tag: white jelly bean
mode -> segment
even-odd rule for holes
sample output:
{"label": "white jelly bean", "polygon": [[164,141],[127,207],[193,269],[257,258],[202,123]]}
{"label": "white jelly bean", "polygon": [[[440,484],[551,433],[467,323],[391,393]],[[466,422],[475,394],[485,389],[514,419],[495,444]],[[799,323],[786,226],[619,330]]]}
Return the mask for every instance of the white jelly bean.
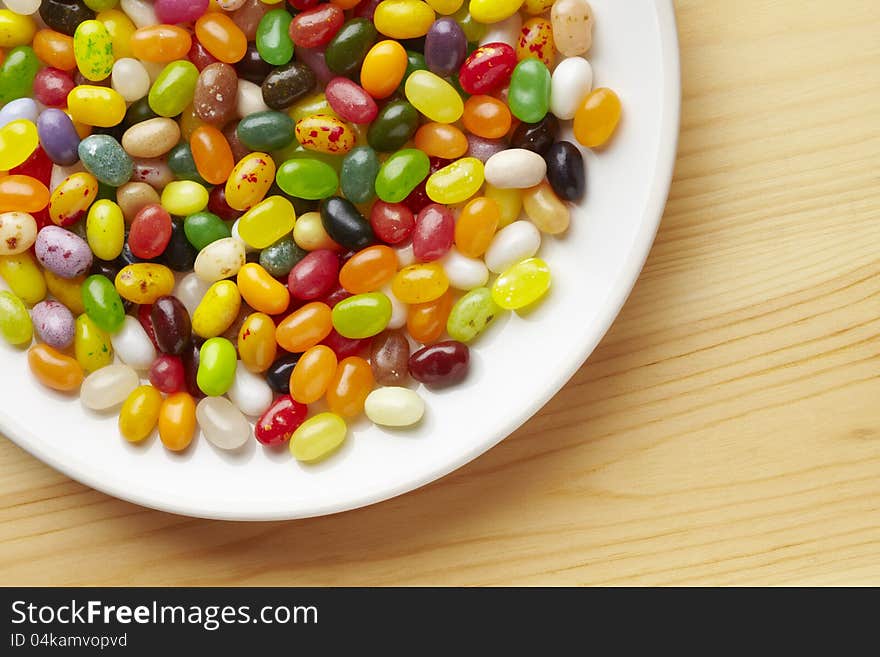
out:
{"label": "white jelly bean", "polygon": [[17,254],[27,250],[34,244],[37,236],[37,225],[35,219],[29,213],[17,211],[0,212],[0,255],[8,255]]}
{"label": "white jelly bean", "polygon": [[543,180],[546,174],[546,163],[542,156],[530,150],[519,148],[512,148],[497,153],[491,156],[485,164],[484,173],[486,182],[497,188],[512,188],[523,189],[535,186]]}
{"label": "white jelly bean", "polygon": [[147,0],[120,0],[120,7],[125,14],[130,18],[137,28],[142,28],[159,24],[152,2],[147,2]]}
{"label": "white jelly bean", "polygon": [[462,290],[470,290],[485,285],[488,280],[489,272],[482,259],[468,257],[460,253],[454,246],[440,262],[449,281],[451,287]]}
{"label": "white jelly bean", "polygon": [[588,61],[581,57],[571,57],[565,59],[558,64],[552,75],[551,84],[551,112],[559,119],[568,120],[573,118],[581,102],[591,90],[593,77],[592,67]]}
{"label": "white jelly bean", "polygon": [[400,268],[415,264],[416,260],[413,249],[412,242],[408,242],[406,245],[395,248],[395,251]]}
{"label": "white jelly bean", "polygon": [[536,254],[541,244],[541,234],[532,222],[524,220],[518,220],[501,229],[494,237],[485,254],[485,262],[491,272],[500,273],[506,270],[511,266]]}
{"label": "white jelly bean", "polygon": [[201,280],[195,273],[190,273],[183,277],[177,284],[176,289],[174,294],[184,305],[191,316],[212,284]]}
{"label": "white jelly bean", "polygon": [[216,240],[202,249],[196,258],[194,265],[194,273],[203,281],[211,283],[236,275],[246,261],[246,255],[243,241],[232,237]]}
{"label": "white jelly bean", "polygon": [[240,79],[238,83],[236,108],[239,118],[243,118],[253,113],[265,111],[269,110],[263,99],[261,87],[247,80]]}
{"label": "white jelly bean", "polygon": [[239,448],[247,442],[251,435],[251,428],[249,423],[239,410],[227,399],[220,397],[206,397],[199,402],[196,408],[196,417],[203,434],[212,444],[221,449],[230,450]]}
{"label": "white jelly bean", "polygon": [[11,101],[4,106],[0,111],[0,128],[13,121],[23,119],[36,123],[38,112],[38,108],[36,102],[29,98],[20,98]]}
{"label": "white jelly bean", "polygon": [[83,382],[80,391],[80,399],[85,407],[95,410],[104,410],[122,404],[130,394],[141,384],[137,373],[129,366],[122,364],[110,364],[88,375]]}
{"label": "white jelly bean", "polygon": [[408,308],[407,304],[400,301],[394,294],[389,283],[381,288],[381,292],[385,294],[391,303],[392,312],[386,329],[398,329],[403,327],[406,323]]}
{"label": "white jelly bean", "polygon": [[415,424],[423,417],[425,406],[424,401],[415,391],[401,387],[385,387],[375,389],[367,396],[364,407],[365,413],[370,420],[378,425],[393,427],[403,427]]}
{"label": "white jelly bean", "polygon": [[236,365],[236,374],[232,385],[226,394],[235,406],[244,414],[250,416],[261,416],[273,402],[273,393],[263,377],[249,371],[239,360]]}
{"label": "white jelly bean", "polygon": [[137,370],[147,370],[156,358],[156,350],[140,322],[132,316],[126,316],[121,329],[111,336],[111,343],[116,354],[124,363]]}
{"label": "white jelly bean", "polygon": [[17,14],[22,15],[32,15],[38,10],[41,4],[41,0],[5,0],[4,3],[8,9]]}
{"label": "white jelly bean", "polygon": [[522,18],[518,12],[512,15],[508,18],[488,26],[488,28],[484,36],[480,41],[481,46],[489,43],[502,42],[516,48],[522,27]]}
{"label": "white jelly bean", "polygon": [[114,63],[111,75],[111,85],[127,102],[134,102],[146,96],[149,91],[151,83],[149,74],[144,66],[139,60],[132,58],[121,58]]}

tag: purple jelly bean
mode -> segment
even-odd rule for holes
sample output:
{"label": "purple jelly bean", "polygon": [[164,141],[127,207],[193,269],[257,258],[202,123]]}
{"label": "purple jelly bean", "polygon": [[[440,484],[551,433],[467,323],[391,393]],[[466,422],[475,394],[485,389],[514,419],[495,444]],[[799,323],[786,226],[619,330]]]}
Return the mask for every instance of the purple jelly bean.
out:
{"label": "purple jelly bean", "polygon": [[78,149],[80,140],[72,121],[66,113],[59,109],[50,108],[44,110],[37,119],[36,125],[40,142],[45,152],[54,163],[61,166],[70,166],[79,160]]}
{"label": "purple jelly bean", "polygon": [[170,24],[186,23],[195,21],[206,12],[209,4],[209,0],[155,0],[154,9],[157,17],[161,23]]}
{"label": "purple jelly bean", "polygon": [[430,28],[426,36],[424,52],[425,60],[429,70],[441,77],[447,77],[459,69],[466,56],[467,46],[467,40],[460,25],[454,19],[446,17],[436,20]]}
{"label": "purple jelly bean", "polygon": [[92,264],[92,254],[87,242],[74,233],[57,226],[46,226],[39,231],[35,244],[35,253],[38,260],[43,266],[62,278],[71,279],[87,272]]}
{"label": "purple jelly bean", "polygon": [[468,149],[467,156],[476,158],[484,163],[493,155],[508,148],[507,143],[502,139],[489,139],[480,137],[472,134],[468,134]]}
{"label": "purple jelly bean", "polygon": [[323,48],[308,48],[296,47],[295,52],[295,57],[311,69],[320,83],[325,85],[332,79],[338,75],[330,70],[326,63]]}
{"label": "purple jelly bean", "polygon": [[60,302],[52,300],[46,300],[35,305],[31,311],[32,321],[38,338],[48,345],[57,349],[65,349],[71,345],[74,339],[75,327],[75,320],[70,310]]}

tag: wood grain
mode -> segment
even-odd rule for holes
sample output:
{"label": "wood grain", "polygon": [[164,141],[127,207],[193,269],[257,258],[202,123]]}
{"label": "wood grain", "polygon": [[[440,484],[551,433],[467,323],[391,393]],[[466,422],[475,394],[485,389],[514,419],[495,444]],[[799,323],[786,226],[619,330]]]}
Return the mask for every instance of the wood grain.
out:
{"label": "wood grain", "polygon": [[287,523],[243,524],[194,520],[139,508],[85,488],[52,471],[4,440],[0,444],[0,581],[6,584],[257,584],[268,585],[511,584],[880,584],[880,274],[880,4],[875,0],[740,0],[681,0],[678,4],[684,91],[681,141],[675,179],[662,228],[643,275],[617,322],[593,356],[564,390],[523,429],[475,462],[434,485],[389,502],[332,517]]}

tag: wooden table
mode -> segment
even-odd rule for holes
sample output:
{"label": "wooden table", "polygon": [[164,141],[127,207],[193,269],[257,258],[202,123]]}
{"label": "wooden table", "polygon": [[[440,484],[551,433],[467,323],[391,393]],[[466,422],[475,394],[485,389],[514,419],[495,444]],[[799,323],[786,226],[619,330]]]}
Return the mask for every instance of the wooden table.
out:
{"label": "wooden table", "polygon": [[516,434],[467,467],[417,492],[365,509],[319,519],[261,524],[202,521],[151,511],[107,497],[59,475],[5,440],[0,441],[0,581],[5,584],[299,585],[486,584],[880,584],[880,129],[880,4],[875,0],[740,0],[680,0],[677,4],[682,53],[683,105],[681,141],[675,180],[659,236],[635,291],[609,334],[579,373],[547,407]]}

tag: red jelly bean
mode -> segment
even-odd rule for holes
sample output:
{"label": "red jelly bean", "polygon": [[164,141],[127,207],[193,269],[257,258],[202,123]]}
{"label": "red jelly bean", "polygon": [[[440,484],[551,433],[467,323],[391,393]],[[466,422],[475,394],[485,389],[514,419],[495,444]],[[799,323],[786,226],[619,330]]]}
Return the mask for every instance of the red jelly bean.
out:
{"label": "red jelly bean", "polygon": [[24,175],[29,176],[41,182],[48,187],[50,185],[53,163],[41,146],[38,145],[31,155],[21,164],[9,171],[9,175]]}
{"label": "red jelly bean", "polygon": [[314,300],[326,295],[333,290],[338,281],[339,266],[339,257],[335,252],[325,249],[320,249],[311,252],[293,267],[288,276],[288,287],[294,299],[303,300]]}
{"label": "red jelly bean", "polygon": [[33,94],[35,99],[48,107],[65,107],[67,103],[67,95],[76,85],[69,73],[56,68],[47,67],[39,70],[33,81]]}
{"label": "red jelly bean", "polygon": [[346,338],[333,329],[329,335],[320,343],[332,349],[339,361],[345,358],[358,355],[367,349],[371,342],[371,338],[359,339]]}
{"label": "red jelly bean", "polygon": [[284,395],[279,397],[259,419],[255,426],[255,436],[258,441],[266,445],[279,445],[288,441],[293,432],[301,425],[306,418],[307,412],[307,406],[296,401],[289,395]]}
{"label": "red jelly bean", "polygon": [[341,8],[333,4],[325,4],[314,8],[303,11],[295,16],[289,25],[289,35],[294,44],[299,47],[310,48],[320,47],[328,43],[336,34],[344,23],[344,14]]}
{"label": "red jelly bean", "polygon": [[151,317],[152,304],[142,304],[138,306],[137,317],[140,323],[144,329],[156,350],[161,351],[161,350],[157,341]]}
{"label": "red jelly bean", "polygon": [[452,212],[446,207],[440,204],[433,203],[423,208],[416,219],[415,228],[412,234],[413,251],[416,259],[422,262],[434,261],[443,257],[451,248],[454,240],[455,222]]}
{"label": "red jelly bean", "polygon": [[200,72],[209,65],[220,62],[199,42],[195,34],[191,35],[192,44],[188,53],[187,57],[196,67]]}
{"label": "red jelly bean", "polygon": [[368,20],[373,21],[375,11],[377,7],[383,0],[362,0],[353,8],[353,17],[358,18],[364,18]]}
{"label": "red jelly bean", "polygon": [[128,238],[128,244],[133,254],[137,257],[145,259],[155,258],[162,254],[170,241],[173,227],[170,215],[160,204],[148,204],[138,211],[132,222]]}
{"label": "red jelly bean", "polygon": [[493,42],[479,47],[464,61],[459,71],[459,82],[462,88],[471,95],[484,94],[489,94],[502,88],[509,82],[512,73],[517,64],[517,57],[514,48],[505,43]]}
{"label": "red jelly bean", "polygon": [[162,392],[168,394],[184,390],[186,386],[186,377],[184,365],[180,357],[172,355],[162,355],[155,360],[150,368],[148,376],[150,383],[156,388]]}
{"label": "red jelly bean", "polygon": [[458,341],[450,340],[424,347],[412,354],[409,360],[409,372],[414,379],[433,387],[445,387],[461,382],[467,375],[469,367],[469,351],[468,346]]}
{"label": "red jelly bean", "polygon": [[369,123],[375,119],[378,113],[378,107],[374,99],[359,85],[344,77],[336,77],[327,83],[324,91],[326,99],[332,108],[342,119],[357,124],[364,124]]}
{"label": "red jelly bean", "polygon": [[234,220],[241,216],[243,212],[234,209],[230,207],[226,200],[225,189],[225,185],[218,185],[213,187],[210,193],[207,207],[208,211],[216,215],[224,221],[229,221]]}
{"label": "red jelly bean", "polygon": [[398,244],[404,242],[412,235],[415,224],[414,215],[407,206],[401,203],[387,203],[378,199],[373,205],[370,216],[370,223],[375,234],[379,239],[388,244]]}
{"label": "red jelly bean", "polygon": [[327,295],[318,300],[324,303],[332,309],[337,304],[341,301],[352,296],[352,293],[345,289],[339,284],[334,290]]}
{"label": "red jelly bean", "polygon": [[190,316],[182,302],[175,297],[168,295],[159,298],[151,305],[150,318],[155,334],[157,346],[163,353],[182,354],[190,343],[192,334]]}

